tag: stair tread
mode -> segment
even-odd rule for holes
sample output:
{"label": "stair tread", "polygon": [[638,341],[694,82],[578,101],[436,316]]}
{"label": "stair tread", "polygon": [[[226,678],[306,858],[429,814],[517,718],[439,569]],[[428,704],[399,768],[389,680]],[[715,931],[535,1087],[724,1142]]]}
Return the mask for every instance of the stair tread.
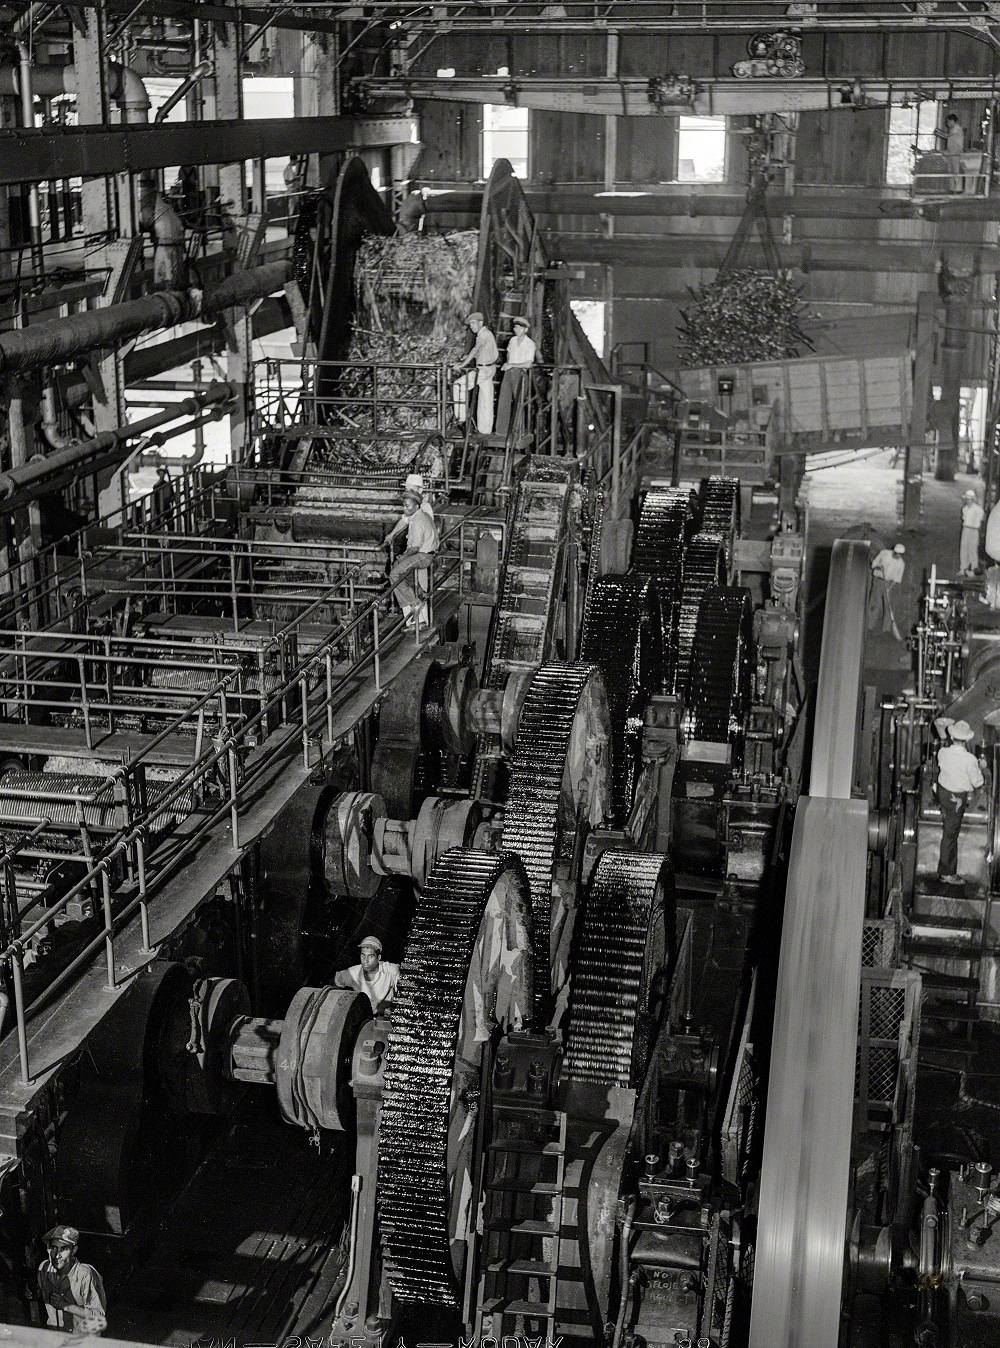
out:
{"label": "stair tread", "polygon": [[980,959],[982,953],[977,943],[956,941],[945,938],[921,937],[911,937],[905,939],[903,943],[904,952],[908,954],[924,954],[944,958],[954,958],[971,961]]}
{"label": "stair tread", "polygon": [[977,1007],[958,1002],[936,1002],[924,1001],[921,1008],[921,1018],[927,1020],[933,1020],[937,1019],[974,1022],[979,1020],[979,1012]]}
{"label": "stair tread", "polygon": [[501,1259],[487,1263],[488,1272],[503,1272],[511,1274],[522,1274],[527,1276],[546,1277],[555,1277],[557,1273],[557,1268],[541,1260],[521,1259]]}
{"label": "stair tread", "polygon": [[933,913],[911,912],[908,919],[911,927],[924,926],[936,926],[943,929],[975,931],[979,932],[982,928],[982,922],[980,918],[968,917]]}
{"label": "stair tread", "polygon": [[490,1151],[512,1152],[524,1154],[552,1156],[562,1154],[565,1149],[557,1142],[549,1142],[541,1144],[523,1139],[509,1139],[507,1140],[496,1140],[490,1143]]}
{"label": "stair tread", "polygon": [[539,1181],[521,1177],[507,1177],[501,1176],[492,1178],[487,1187],[489,1192],[494,1193],[501,1192],[545,1196],[557,1196],[561,1191],[561,1185],[550,1181]]}
{"label": "stair tread", "polygon": [[482,1310],[484,1314],[493,1314],[500,1313],[514,1315],[521,1315],[537,1318],[545,1318],[554,1313],[554,1308],[548,1302],[514,1299],[509,1300],[503,1297],[490,1297],[483,1303]]}
{"label": "stair tread", "polygon": [[942,973],[935,971],[921,971],[924,986],[944,990],[967,991],[979,991],[979,978],[966,977]]}
{"label": "stair tread", "polygon": [[497,1218],[488,1218],[485,1223],[485,1227],[490,1230],[508,1231],[515,1233],[537,1235],[557,1235],[560,1227],[551,1220],[533,1219],[512,1219],[508,1217]]}

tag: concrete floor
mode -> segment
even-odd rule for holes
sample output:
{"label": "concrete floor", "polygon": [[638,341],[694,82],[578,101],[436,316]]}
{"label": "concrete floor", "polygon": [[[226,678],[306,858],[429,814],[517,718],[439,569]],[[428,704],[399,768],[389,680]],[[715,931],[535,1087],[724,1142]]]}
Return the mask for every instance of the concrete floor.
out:
{"label": "concrete floor", "polygon": [[[878,537],[877,546],[905,542],[907,562],[897,623],[906,637],[917,619],[920,593],[933,563],[945,579],[957,577],[961,495],[972,486],[982,500],[982,483],[964,474],[949,484],[924,477],[920,528],[904,533],[898,526],[903,477],[887,452],[865,461],[808,474],[802,492],[808,507],[808,557],[804,654],[807,675],[816,678],[822,628],[824,592],[833,540],[846,535]],[[973,1055],[955,1071],[921,1066],[917,1084],[916,1135],[924,1163],[986,1158],[1000,1168],[1000,1026],[983,1023],[975,1028]],[[915,906],[922,912],[973,913],[981,903],[985,877],[985,827],[972,824],[964,829],[960,841],[960,866],[967,885],[948,899],[937,901],[936,864],[941,829],[927,819],[921,824],[918,855],[918,896]],[[898,693],[914,686],[913,656],[904,642],[870,633],[866,653],[866,679],[882,693]],[[981,996],[996,1001],[996,960],[981,970]],[[934,961],[935,966],[947,971],[948,962]]]}

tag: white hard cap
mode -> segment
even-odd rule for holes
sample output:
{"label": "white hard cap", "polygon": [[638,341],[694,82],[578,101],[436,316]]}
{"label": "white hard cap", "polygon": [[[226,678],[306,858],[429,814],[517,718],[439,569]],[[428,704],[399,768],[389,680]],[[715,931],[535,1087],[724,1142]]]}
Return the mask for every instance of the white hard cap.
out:
{"label": "white hard cap", "polygon": [[423,475],[419,473],[411,473],[406,476],[404,483],[404,488],[409,490],[418,491],[422,491],[425,485]]}
{"label": "white hard cap", "polygon": [[976,500],[976,492],[972,489],[967,489],[964,494],[964,499]]}
{"label": "white hard cap", "polygon": [[904,543],[896,543],[893,549],[893,553],[897,555],[905,555],[906,549]]}
{"label": "white hard cap", "polygon": [[974,733],[968,722],[964,720],[957,720],[949,728],[949,734],[952,739],[959,742],[966,742],[974,739]]}

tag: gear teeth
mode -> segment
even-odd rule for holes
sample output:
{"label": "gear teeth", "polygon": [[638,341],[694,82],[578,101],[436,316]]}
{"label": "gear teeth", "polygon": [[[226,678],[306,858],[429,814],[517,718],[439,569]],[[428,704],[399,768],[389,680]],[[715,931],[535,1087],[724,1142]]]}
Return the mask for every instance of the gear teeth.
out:
{"label": "gear teeth", "polygon": [[595,868],[586,899],[574,955],[566,1040],[566,1072],[570,1080],[590,1082],[605,1087],[639,1088],[646,1074],[654,1028],[648,1018],[651,982],[673,948],[675,915],[672,871],[665,855],[612,851],[603,852]]}
{"label": "gear teeth", "polygon": [[378,1210],[385,1264],[394,1294],[403,1304],[426,1303],[455,1307],[461,1302],[452,1262],[449,1215],[448,1139],[460,1025],[474,948],[488,900],[502,876],[514,876],[512,921],[519,922],[526,939],[529,920],[527,878],[518,858],[455,847],[439,860],[429,877],[413,919],[393,1009],[386,1055],[379,1138]]}
{"label": "gear teeth", "polygon": [[701,532],[695,535],[689,544],[684,557],[682,593],[678,619],[677,638],[677,658],[674,691],[687,699],[691,694],[690,679],[692,655],[695,639],[699,607],[703,596],[709,588],[721,585],[725,575],[725,556],[723,540],[718,534]]}
{"label": "gear teeth", "polygon": [[687,718],[692,738],[717,743],[729,743],[733,749],[731,768],[738,771],[743,761],[744,731],[750,708],[753,611],[750,590],[738,587],[711,587],[704,592],[698,611],[692,658]]}
{"label": "gear teeth", "polygon": [[502,834],[502,848],[521,857],[530,883],[532,918],[534,1013],[536,1024],[545,1025],[551,998],[550,948],[552,886],[559,836],[563,778],[575,715],[588,682],[601,676],[596,664],[566,664],[554,662],[540,666],[532,678],[521,711]]}
{"label": "gear teeth", "polygon": [[741,519],[740,483],[738,478],[713,475],[701,481],[701,516],[700,531],[708,533],[717,533],[723,538],[726,554],[727,575],[732,572],[735,541],[740,531]]}
{"label": "gear teeth", "polygon": [[581,659],[596,663],[601,670],[607,692],[612,734],[612,771],[614,812],[619,822],[628,816],[641,767],[642,717],[647,697],[658,690],[662,660],[662,640],[660,612],[655,583],[647,575],[606,576],[595,582],[581,644]]}
{"label": "gear teeth", "polygon": [[660,604],[663,666],[661,684],[667,690],[673,689],[677,654],[676,631],[681,595],[682,569],[686,546],[695,529],[694,497],[691,492],[681,487],[648,490],[643,500],[633,549],[632,572],[651,576],[655,581]]}

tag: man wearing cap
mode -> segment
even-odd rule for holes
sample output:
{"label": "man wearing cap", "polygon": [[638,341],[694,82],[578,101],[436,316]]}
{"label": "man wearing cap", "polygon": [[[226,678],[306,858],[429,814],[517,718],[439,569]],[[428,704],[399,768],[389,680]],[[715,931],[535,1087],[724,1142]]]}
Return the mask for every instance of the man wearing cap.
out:
{"label": "man wearing cap", "polygon": [[476,428],[482,435],[490,435],[493,429],[494,405],[494,379],[498,357],[498,349],[494,335],[486,325],[483,314],[473,311],[466,320],[474,338],[472,349],[456,366],[456,370],[462,370],[467,366],[472,366],[453,383],[455,418],[462,425],[466,420],[469,394],[474,387],[477,391],[476,408]]}
{"label": "man wearing cap", "polygon": [[966,720],[957,720],[947,726],[949,743],[937,751],[937,772],[936,795],[942,818],[942,832],[938,868],[938,878],[949,883],[961,882],[962,877],[958,873],[958,841],[965,810],[970,796],[984,784],[984,776],[977,759],[967,747],[974,737],[972,729]]}
{"label": "man wearing cap", "polygon": [[369,935],[360,942],[360,963],[338,971],[334,979],[334,986],[347,989],[352,988],[368,996],[375,1014],[383,1014],[394,999],[400,972],[399,965],[381,959],[382,944],[378,937]]}
{"label": "man wearing cap", "polygon": [[969,488],[964,494],[961,513],[960,556],[960,575],[971,576],[977,572],[979,565],[979,550],[980,530],[986,514],[977,500],[975,491]]}
{"label": "man wearing cap", "polygon": [[869,605],[868,622],[869,629],[891,632],[898,641],[903,639],[895,618],[895,609],[898,602],[899,589],[905,574],[905,544],[897,543],[891,551],[884,548],[876,555],[871,565],[874,583]]}
{"label": "man wearing cap", "polygon": [[509,429],[512,410],[516,403],[518,394],[528,372],[534,363],[537,349],[535,343],[529,335],[530,324],[525,316],[518,316],[513,319],[513,333],[507,345],[499,395],[495,429],[497,434],[506,437]]}
{"label": "man wearing cap", "polygon": [[407,533],[407,546],[389,571],[389,584],[394,590],[408,627],[414,626],[418,621],[424,626],[430,621],[429,609],[426,601],[418,603],[416,590],[408,578],[412,576],[425,597],[428,588],[430,568],[439,544],[439,535],[433,518],[423,506],[422,496],[416,489],[408,488],[403,492],[403,514],[384,539],[382,547],[391,551],[392,540],[405,529]]}
{"label": "man wearing cap", "polygon": [[80,1262],[77,1256],[79,1233],[77,1228],[58,1224],[45,1235],[44,1242],[48,1249],[48,1256],[39,1267],[38,1276],[39,1293],[45,1306],[47,1324],[73,1332],[100,1335],[106,1327],[106,1297],[101,1277],[91,1265]]}

